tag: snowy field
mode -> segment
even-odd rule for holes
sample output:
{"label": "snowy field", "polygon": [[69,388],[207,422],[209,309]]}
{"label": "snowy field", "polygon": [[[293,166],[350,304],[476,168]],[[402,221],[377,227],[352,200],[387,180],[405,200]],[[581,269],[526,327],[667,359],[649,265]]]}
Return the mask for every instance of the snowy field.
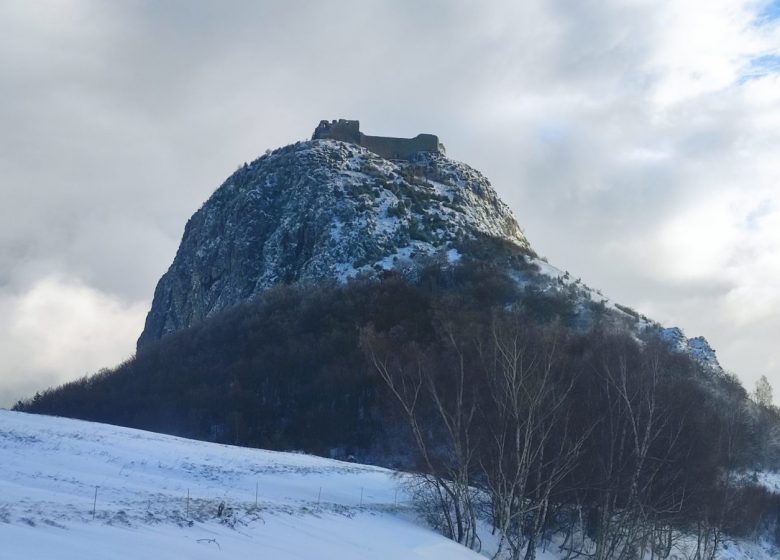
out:
{"label": "snowy field", "polygon": [[[227,559],[361,560],[375,559],[475,560],[483,557],[429,530],[415,514],[397,476],[390,470],[290,453],[282,453],[213,444],[101,424],[0,410],[0,560]],[[733,560],[767,560],[780,557],[780,552],[766,544],[731,541],[719,553],[717,558]],[[693,543],[682,541],[674,556],[676,560],[692,559]],[[555,560],[555,545],[538,552],[537,560]],[[780,475],[767,475],[764,484],[780,487]],[[487,548],[494,548],[488,530],[482,536]]]}
{"label": "snowy field", "polygon": [[405,559],[452,560],[484,558],[427,529],[415,516],[392,471],[304,455],[255,450],[194,441],[142,431],[80,421],[0,410],[0,559],[156,559],[256,558],[261,559]]}

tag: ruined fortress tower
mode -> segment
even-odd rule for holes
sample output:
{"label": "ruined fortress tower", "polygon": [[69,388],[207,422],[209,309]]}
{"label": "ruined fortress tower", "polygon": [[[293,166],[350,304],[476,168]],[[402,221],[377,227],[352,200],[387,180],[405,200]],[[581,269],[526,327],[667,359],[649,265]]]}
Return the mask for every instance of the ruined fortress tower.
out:
{"label": "ruined fortress tower", "polygon": [[369,150],[386,159],[393,160],[408,160],[417,152],[429,152],[445,154],[445,149],[436,135],[428,134],[419,134],[411,139],[376,136],[368,136],[359,131],[359,121],[340,119],[331,121],[322,120],[315,130],[312,139],[332,139],[357,144]]}

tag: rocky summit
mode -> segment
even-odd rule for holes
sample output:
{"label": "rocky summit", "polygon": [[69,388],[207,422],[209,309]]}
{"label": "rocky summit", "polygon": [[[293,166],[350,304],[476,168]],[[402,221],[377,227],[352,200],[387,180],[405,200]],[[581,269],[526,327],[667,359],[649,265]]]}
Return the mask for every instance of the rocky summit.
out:
{"label": "rocky summit", "polygon": [[174,262],[158,283],[144,330],[138,342],[139,351],[147,344],[245,300],[277,284],[330,280],[343,281],[361,274],[375,274],[384,270],[409,268],[430,257],[458,261],[469,242],[488,238],[502,240],[520,251],[531,254],[530,246],[508,206],[501,201],[488,180],[478,171],[462,163],[452,161],[439,152],[420,152],[404,160],[388,160],[357,144],[326,138],[297,143],[271,152],[237,170],[189,220]]}
{"label": "rocky summit", "polygon": [[573,305],[572,323],[585,330],[598,321],[638,334],[653,332],[673,351],[686,353],[712,371],[722,371],[713,351],[702,337],[687,339],[679,328],[665,328],[627,307],[614,302],[536,256],[508,206],[501,201],[485,176],[470,166],[447,158],[436,135],[419,135],[412,139],[366,136],[359,131],[359,121],[321,121],[312,139],[274,150],[239,168],[188,221],[175,259],[156,287],[153,303],[137,345],[140,352],[151,343],[252,298],[277,284],[343,282],[358,276],[377,277],[390,269],[412,277],[420,268],[436,262],[446,266],[464,258],[499,262],[519,284],[537,293],[556,294]]}

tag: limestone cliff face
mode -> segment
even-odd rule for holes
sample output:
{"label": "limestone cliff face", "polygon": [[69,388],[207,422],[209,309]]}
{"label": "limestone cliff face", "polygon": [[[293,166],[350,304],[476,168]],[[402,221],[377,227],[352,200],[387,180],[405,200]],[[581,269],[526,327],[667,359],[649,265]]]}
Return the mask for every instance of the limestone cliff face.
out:
{"label": "limestone cliff face", "polygon": [[438,255],[443,259],[458,259],[469,241],[487,237],[500,239],[530,254],[530,246],[508,208],[497,196],[486,177],[470,167],[434,153],[420,153],[409,161],[388,161],[359,146],[332,140],[312,140],[282,148],[262,157],[234,173],[190,219],[174,261],[157,285],[145,328],[138,342],[138,348],[245,300],[277,284],[297,282],[342,281],[359,274],[373,274],[385,269],[412,267],[425,256]]}

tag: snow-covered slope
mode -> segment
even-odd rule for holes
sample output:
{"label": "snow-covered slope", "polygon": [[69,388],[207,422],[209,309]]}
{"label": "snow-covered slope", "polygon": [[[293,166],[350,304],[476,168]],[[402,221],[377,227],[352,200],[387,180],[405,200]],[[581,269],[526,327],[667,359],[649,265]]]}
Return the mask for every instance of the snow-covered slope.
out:
{"label": "snow-covered slope", "polygon": [[[390,470],[304,455],[225,446],[101,424],[0,410],[0,559],[51,560],[192,559],[246,558],[339,560],[388,559],[474,560],[492,556],[496,546],[486,524],[481,535],[485,547],[481,556],[428,529],[417,517],[397,475]],[[767,544],[727,541],[716,557],[722,560],[770,560],[778,551]],[[682,537],[675,546],[675,558],[693,558],[694,537]],[[538,549],[537,560],[556,560],[561,557],[554,543]]]}
{"label": "snow-covered slope", "polygon": [[0,410],[0,559],[206,559],[215,558],[364,559],[368,558],[466,560],[481,557],[428,529],[417,520],[393,471],[303,455],[273,452],[218,445],[107,425]]}
{"label": "snow-covered slope", "polygon": [[558,268],[539,258],[528,257],[528,261],[534,266],[538,268],[539,274],[534,276],[525,275],[522,281],[532,278],[543,290],[566,291],[577,304],[577,312],[587,325],[593,303],[600,305],[610,313],[612,317],[622,322],[632,332],[639,334],[652,332],[662,340],[671,351],[687,354],[706,369],[717,374],[722,374],[723,370],[717,359],[716,353],[703,336],[688,338],[680,327],[664,327],[656,322],[626,306],[621,305],[585,284],[579,278],[573,279],[569,273]]}

